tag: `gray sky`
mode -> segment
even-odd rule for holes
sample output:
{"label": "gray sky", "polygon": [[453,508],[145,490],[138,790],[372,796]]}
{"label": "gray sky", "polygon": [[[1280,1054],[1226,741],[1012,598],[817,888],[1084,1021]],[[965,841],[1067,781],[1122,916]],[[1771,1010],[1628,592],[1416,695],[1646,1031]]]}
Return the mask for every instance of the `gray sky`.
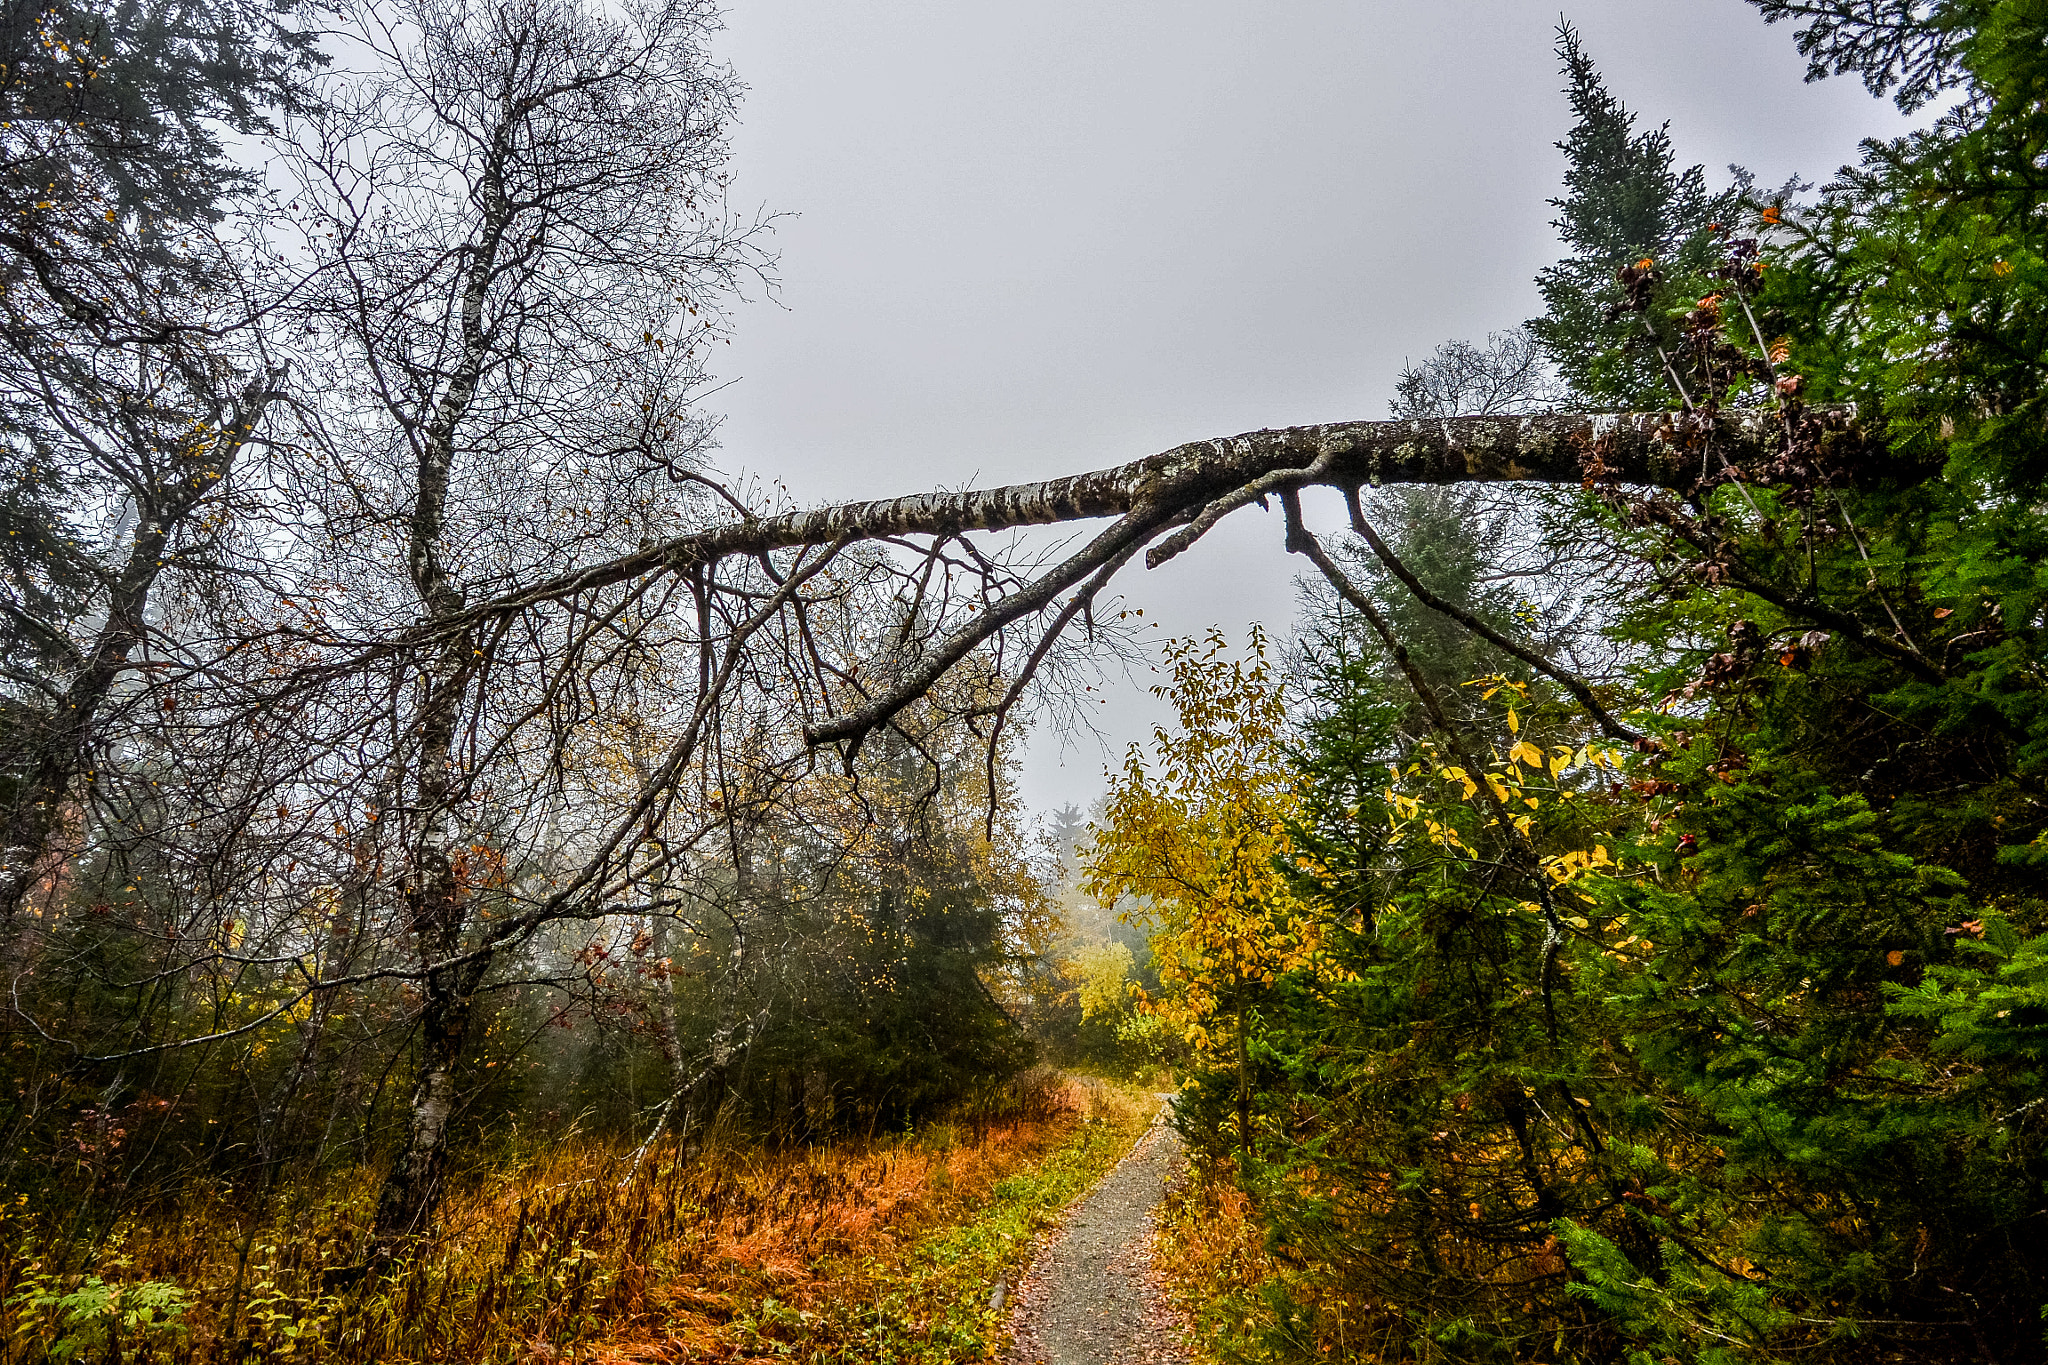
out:
{"label": "gray sky", "polygon": [[[1520,0],[1145,0],[732,0],[722,47],[749,87],[737,141],[737,203],[782,211],[780,298],[741,307],[735,344],[721,357],[724,464],[779,479],[803,502],[1038,478],[1116,463],[1193,439],[1265,427],[1384,416],[1395,372],[1444,340],[1514,325],[1537,310],[1532,275],[1556,254],[1546,200],[1557,192],[1569,119],[1552,50],[1557,9]],[[1766,183],[1827,176],[1865,136],[1899,132],[1904,121],[1849,80],[1806,85],[1788,27],[1766,28],[1742,0],[1598,0],[1568,9],[1609,83],[1646,123],[1668,119],[1681,157],[1712,171],[1740,161]],[[1240,640],[1250,620],[1284,636],[1293,620],[1293,574],[1272,516],[1250,509],[1159,572],[1126,571],[1125,597],[1175,635],[1221,625]],[[1034,738],[1024,773],[1025,798],[1040,809],[1100,793],[1104,768],[1161,715],[1144,679],[1111,685],[1097,709],[1110,746]]]}

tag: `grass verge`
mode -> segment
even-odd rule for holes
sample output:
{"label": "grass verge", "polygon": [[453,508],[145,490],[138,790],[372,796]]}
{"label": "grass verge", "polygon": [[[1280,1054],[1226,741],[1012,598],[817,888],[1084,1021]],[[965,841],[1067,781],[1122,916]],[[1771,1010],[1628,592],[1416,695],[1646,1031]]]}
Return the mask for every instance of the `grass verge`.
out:
{"label": "grass verge", "polygon": [[1234,1161],[1215,1157],[1192,1164],[1188,1176],[1171,1187],[1161,1209],[1159,1257],[1169,1299],[1189,1323],[1189,1345],[1196,1365],[1274,1365],[1278,1362],[1356,1362],[1361,1365],[1412,1359],[1400,1346],[1400,1308],[1351,1292],[1322,1265],[1272,1248],[1251,1199],[1239,1185]]}
{"label": "grass verge", "polygon": [[1169,1298],[1189,1325],[1189,1344],[1200,1365],[1239,1365],[1264,1358],[1262,1348],[1274,1325],[1271,1305],[1259,1291],[1278,1270],[1266,1248],[1261,1231],[1250,1215],[1250,1202],[1224,1169],[1197,1169],[1170,1188],[1160,1213],[1159,1260]]}
{"label": "grass verge", "polygon": [[9,1365],[70,1361],[175,1362],[490,1362],[496,1365],[774,1360],[811,1364],[985,1361],[1002,1325],[987,1305],[994,1283],[1027,1255],[1031,1236],[1126,1153],[1151,1116],[1150,1099],[1100,1083],[1069,1081],[1045,1091],[1031,1111],[972,1125],[942,1125],[882,1142],[789,1151],[726,1150],[694,1158],[660,1147],[635,1164],[630,1152],[586,1141],[478,1168],[453,1186],[433,1246],[375,1280],[337,1287],[359,1255],[376,1188],[373,1172],[355,1172],[317,1189],[288,1189],[258,1213],[237,1204],[230,1191],[196,1192],[175,1209],[129,1218],[82,1246],[62,1235],[63,1218],[0,1208],[0,1359]]}
{"label": "grass verge", "polygon": [[950,1218],[894,1253],[828,1260],[818,1266],[821,1282],[807,1309],[795,1308],[796,1300],[766,1300],[774,1312],[738,1319],[735,1344],[762,1357],[803,1361],[808,1365],[927,1365],[992,1359],[1008,1313],[989,1306],[998,1279],[1011,1281],[1030,1251],[1033,1236],[1056,1221],[1064,1208],[1118,1163],[1148,1126],[1157,1105],[1153,1099],[1096,1083],[1085,1088],[1087,1112],[1060,1143],[1035,1162],[1022,1165],[956,1205]]}

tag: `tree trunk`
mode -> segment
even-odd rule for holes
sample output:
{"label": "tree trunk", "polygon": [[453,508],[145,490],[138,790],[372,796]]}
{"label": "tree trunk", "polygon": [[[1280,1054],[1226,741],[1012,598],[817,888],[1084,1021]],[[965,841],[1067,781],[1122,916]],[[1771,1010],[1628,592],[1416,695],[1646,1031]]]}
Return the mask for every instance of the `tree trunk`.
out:
{"label": "tree trunk", "polygon": [[194,444],[205,456],[183,460],[175,482],[148,484],[134,491],[135,523],[125,561],[111,577],[106,615],[89,649],[79,656],[60,703],[53,704],[46,718],[33,718],[22,758],[28,771],[12,807],[0,820],[0,925],[8,925],[42,877],[55,877],[62,860],[51,857],[74,783],[89,764],[99,712],[146,635],[150,594],[168,557],[174,533],[225,478],[272,397],[280,375],[270,374],[248,386],[215,430],[212,444]]}
{"label": "tree trunk", "polygon": [[376,1254],[380,1259],[429,1229],[441,1195],[446,1163],[446,1128],[456,1104],[456,1074],[472,1012],[477,974],[467,966],[429,977],[421,1017],[421,1064],[411,1099],[406,1145],[382,1187],[374,1226]]}
{"label": "tree trunk", "polygon": [[1236,1011],[1236,1044],[1237,1086],[1236,1101],[1241,1175],[1249,1178],[1252,1160],[1251,1097],[1248,1055],[1247,1025],[1244,1006],[1240,1003]]}
{"label": "tree trunk", "polygon": [[[424,1234],[438,1205],[446,1159],[446,1126],[455,1103],[455,1080],[477,988],[491,965],[487,952],[457,966],[435,966],[456,957],[463,948],[470,897],[455,870],[453,851],[461,830],[457,807],[464,795],[456,764],[456,741],[466,709],[477,650],[474,629],[451,629],[429,669],[417,724],[419,740],[413,781],[415,830],[406,890],[416,955],[424,976],[420,1018],[422,1049],[405,1144],[381,1191],[374,1231],[377,1256],[387,1257],[399,1242]],[[499,243],[510,213],[494,163],[484,176],[484,217],[460,298],[461,355],[421,434],[407,550],[409,577],[430,621],[449,622],[462,616],[468,604],[440,556],[459,428],[472,403],[492,345],[483,314]]]}
{"label": "tree trunk", "polygon": [[[1521,417],[1463,417],[1424,421],[1360,421],[1266,430],[1193,443],[1104,470],[982,490],[924,493],[744,519],[685,534],[515,590],[478,606],[479,612],[503,612],[632,580],[651,571],[680,572],[730,556],[911,535],[952,534],[1118,517],[1149,504],[1191,509],[1278,470],[1306,471],[1321,455],[1333,458],[1307,486],[1351,487],[1417,483],[1514,482],[1580,484],[1596,457],[1605,476],[1640,485],[1685,489],[1698,477],[1698,454],[1673,438],[1671,413],[1553,414]],[[1763,454],[1772,432],[1770,413],[1723,412],[1717,434],[1732,460]],[[1853,413],[1818,409],[1810,414],[1853,436]]]}
{"label": "tree trunk", "polygon": [[490,960],[485,955],[455,966],[435,967],[460,954],[470,900],[456,873],[451,850],[456,831],[453,744],[469,681],[466,665],[471,636],[463,632],[445,649],[422,711],[422,740],[416,785],[419,828],[412,854],[408,892],[416,957],[424,972],[420,1013],[421,1061],[413,1096],[405,1146],[380,1196],[375,1232],[379,1253],[388,1253],[398,1241],[420,1235],[430,1224],[440,1193],[446,1124],[454,1104],[455,1069],[461,1057],[475,995]]}
{"label": "tree trunk", "polygon": [[[680,1095],[690,1083],[688,1063],[681,1041],[676,1006],[669,937],[669,915],[658,906],[649,917],[648,926],[650,955],[655,965],[651,974],[654,978],[653,1001],[656,1017],[656,1040],[664,1060],[671,1095]],[[655,898],[659,899],[667,882],[664,876],[657,880],[653,888]]]}
{"label": "tree trunk", "polygon": [[[1685,489],[1696,483],[1702,432],[1679,429],[1672,414],[1555,414],[1515,417],[1466,417],[1424,421],[1350,422],[1256,432],[1190,444],[1107,470],[986,490],[928,493],[738,520],[668,540],[479,602],[473,615],[483,621],[655,573],[690,573],[731,556],[761,557],[774,551],[916,535],[940,536],[1114,517],[1115,523],[927,648],[893,683],[840,715],[806,724],[802,734],[811,745],[840,744],[846,762],[861,743],[996,633],[1051,606],[1063,594],[1092,582],[1076,600],[1084,603],[1142,548],[1149,568],[1173,558],[1228,512],[1277,493],[1287,498],[1306,486],[1355,490],[1368,484],[1481,482],[1622,483]],[[1927,662],[1866,630],[1844,610],[1789,597],[1747,579],[1742,585],[1791,613],[1924,669]],[[1777,433],[1775,414],[1759,411],[1721,413],[1712,432],[1718,450],[1730,462],[1764,455]],[[1832,409],[1809,413],[1847,447],[1861,448],[1851,411]]]}

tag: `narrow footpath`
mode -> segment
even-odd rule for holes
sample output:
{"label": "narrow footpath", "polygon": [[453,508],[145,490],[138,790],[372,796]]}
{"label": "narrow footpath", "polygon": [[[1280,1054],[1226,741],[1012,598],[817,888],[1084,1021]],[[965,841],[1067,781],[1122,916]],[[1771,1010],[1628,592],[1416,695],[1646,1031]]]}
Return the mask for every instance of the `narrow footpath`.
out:
{"label": "narrow footpath", "polygon": [[1163,1106],[1159,1117],[1126,1157],[1071,1213],[1040,1252],[1015,1291],[1008,1365],[1185,1365],[1181,1322],[1164,1298],[1153,1256],[1156,1234],[1153,1214],[1178,1163],[1182,1147]]}

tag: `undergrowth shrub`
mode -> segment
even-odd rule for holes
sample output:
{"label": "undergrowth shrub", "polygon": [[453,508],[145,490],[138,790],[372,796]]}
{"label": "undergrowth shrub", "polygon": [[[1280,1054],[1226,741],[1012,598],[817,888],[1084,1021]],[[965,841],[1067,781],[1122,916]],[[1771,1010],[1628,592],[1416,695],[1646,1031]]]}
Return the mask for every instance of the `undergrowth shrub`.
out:
{"label": "undergrowth shrub", "polygon": [[7,1311],[3,1365],[91,1362],[415,1361],[678,1360],[741,1351],[814,1362],[979,1359],[998,1324],[986,1305],[995,1278],[1024,1254],[1031,1234],[1120,1157],[1149,1117],[1144,1103],[1111,1087],[1038,1072],[1022,1075],[945,1123],[884,1140],[783,1150],[718,1145],[697,1154],[665,1141],[644,1150],[590,1139],[475,1163],[454,1181],[434,1237],[411,1258],[371,1271],[361,1261],[379,1173],[357,1169],[316,1188],[289,1186],[258,1214],[219,1188],[195,1193],[175,1208],[123,1221],[96,1248],[65,1250],[50,1221],[0,1209],[0,1299]]}

